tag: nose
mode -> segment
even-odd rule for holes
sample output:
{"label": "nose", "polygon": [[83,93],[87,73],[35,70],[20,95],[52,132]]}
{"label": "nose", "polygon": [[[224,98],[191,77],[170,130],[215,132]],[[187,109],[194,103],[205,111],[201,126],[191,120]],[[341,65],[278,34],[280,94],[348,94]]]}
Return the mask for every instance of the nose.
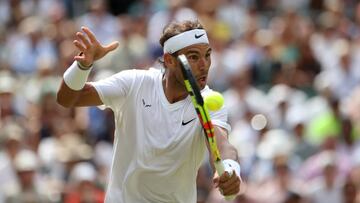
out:
{"label": "nose", "polygon": [[199,60],[198,66],[199,70],[203,71],[204,70],[206,69],[206,62],[207,64],[206,59],[207,58],[203,57]]}

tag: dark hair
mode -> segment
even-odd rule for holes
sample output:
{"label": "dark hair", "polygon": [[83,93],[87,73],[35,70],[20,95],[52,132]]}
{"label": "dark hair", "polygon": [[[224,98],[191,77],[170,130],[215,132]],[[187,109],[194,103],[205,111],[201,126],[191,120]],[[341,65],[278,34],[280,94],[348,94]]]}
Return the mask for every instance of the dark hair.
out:
{"label": "dark hair", "polygon": [[292,191],[288,191],[285,199],[283,202],[284,203],[300,203],[302,199],[303,199],[301,195],[297,193]]}
{"label": "dark hair", "polygon": [[179,22],[176,21],[172,22],[166,26],[164,27],[162,36],[160,38],[159,42],[162,47],[164,46],[165,41],[174,36],[184,32],[187,31],[195,29],[204,29],[200,22],[197,20],[192,20],[194,21],[188,20]]}

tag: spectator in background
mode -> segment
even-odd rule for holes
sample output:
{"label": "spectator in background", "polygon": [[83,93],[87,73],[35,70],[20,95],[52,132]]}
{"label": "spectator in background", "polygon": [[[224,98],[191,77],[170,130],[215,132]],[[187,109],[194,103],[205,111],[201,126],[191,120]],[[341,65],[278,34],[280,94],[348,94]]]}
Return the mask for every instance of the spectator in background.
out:
{"label": "spectator in background", "polygon": [[8,35],[6,31],[6,27],[2,24],[0,22],[0,71],[2,70],[6,70],[10,69],[9,63],[7,59],[9,57],[10,49],[9,45],[5,42],[7,42]]}
{"label": "spectator in background", "polygon": [[16,171],[14,167],[15,158],[23,148],[24,131],[15,121],[11,121],[7,120],[0,129],[0,150],[1,148],[0,155],[0,194],[6,197],[10,195],[15,193],[19,188]]}
{"label": "spectator in background", "polygon": [[[347,179],[345,180],[350,181],[351,181],[351,184],[349,185],[353,184],[356,190],[355,195],[356,201],[359,201],[360,195],[359,189],[360,187],[360,170],[359,157],[358,155],[354,157],[353,158],[353,163],[354,163],[352,168],[348,175]],[[345,182],[345,184],[344,187],[346,184]]]}
{"label": "spectator in background", "polygon": [[356,86],[356,85],[360,83],[360,76],[358,73],[358,67],[355,66],[353,56],[351,52],[352,46],[347,39],[337,39],[334,46],[336,56],[338,60],[337,64],[330,70],[326,71],[329,75],[329,80],[332,82],[330,87],[332,91],[334,96],[339,99],[348,97],[352,91]]}
{"label": "spectator in background", "polygon": [[[150,51],[147,45],[146,33],[143,32],[146,30],[146,21],[143,19],[135,19],[128,16],[123,16],[118,19],[118,23],[122,24],[122,28],[117,35],[117,39],[119,42],[119,48],[110,53],[109,53],[108,57],[99,60],[95,63],[108,71],[118,72],[122,70],[130,69],[136,67],[140,68],[144,68],[150,65]],[[94,78],[97,80],[98,78]]]}
{"label": "spectator in background", "polygon": [[11,193],[6,198],[6,202],[11,203],[16,203],[20,202],[27,203],[33,203],[37,202],[41,203],[50,202],[45,195],[46,188],[43,184],[42,180],[37,177],[40,168],[40,164],[38,159],[36,155],[33,151],[23,149],[16,156],[14,160],[14,168],[16,172],[18,178],[19,184],[19,188]]}
{"label": "spectator in background", "polygon": [[8,71],[2,70],[4,71],[0,71],[0,126],[2,125],[1,124],[5,119],[10,118],[16,117],[20,114],[19,113],[16,108],[15,98],[16,96],[15,92],[16,88],[16,80],[12,74]]}
{"label": "spectator in background", "polygon": [[43,27],[44,19],[42,19],[38,16],[32,16],[27,18],[20,22],[19,29],[20,33],[17,33],[10,36],[8,41],[10,49],[9,58],[10,67],[17,73],[21,75],[26,74],[26,75],[33,74],[37,71],[38,63],[39,65],[40,60],[45,59],[49,60],[56,64],[57,58],[55,46],[43,33]]}
{"label": "spectator in background", "polygon": [[68,191],[66,191],[64,199],[64,203],[84,203],[82,202],[91,203],[100,203],[104,202],[105,192],[101,189],[97,187],[97,172],[95,168],[91,163],[85,162],[81,162],[76,164],[70,172],[69,183]]}
{"label": "spectator in background", "polygon": [[246,117],[246,112],[249,111],[252,113],[262,113],[267,114],[269,109],[268,100],[263,92],[257,88],[251,85],[251,71],[247,69],[243,70],[235,70],[229,76],[229,82],[231,86],[224,93],[225,104],[229,110],[229,120],[232,125]]}
{"label": "spectator in background", "polygon": [[333,98],[327,98],[326,97],[329,108],[325,111],[310,119],[307,131],[308,130],[311,142],[320,145],[330,136],[337,138],[340,134],[341,132],[341,124],[342,116],[339,108],[339,100],[336,98],[331,97]]}
{"label": "spectator in background", "polygon": [[121,39],[121,36],[119,36],[122,25],[118,21],[118,19],[110,14],[107,8],[106,0],[89,0],[89,11],[84,14],[77,19],[77,23],[78,27],[82,26],[86,26],[90,28],[98,38],[101,43],[109,43],[115,40]]}
{"label": "spectator in background", "polygon": [[304,93],[297,89],[291,87],[285,84],[277,84],[272,87],[268,92],[269,101],[274,105],[271,107],[270,116],[269,114],[271,124],[275,128],[280,128],[291,132],[291,127],[289,124],[290,120],[289,115],[291,109],[303,104],[307,97]]}
{"label": "spectator in background", "polygon": [[289,193],[295,191],[299,193],[303,193],[302,183],[294,178],[296,177],[292,175],[293,171],[291,169],[291,161],[289,156],[283,155],[278,154],[273,157],[272,161],[272,165],[273,175],[269,176],[263,180],[254,184],[249,185],[248,192],[248,198],[256,202],[269,202],[269,203],[273,202],[275,203],[287,201]]}
{"label": "spectator in background", "polygon": [[307,140],[307,138],[305,130],[305,123],[299,121],[295,123],[293,123],[293,134],[296,144],[295,143],[294,155],[301,159],[301,161],[303,161],[307,160],[310,156],[314,155],[317,151],[317,150],[316,146],[311,143]]}
{"label": "spectator in background", "polygon": [[104,141],[100,141],[95,144],[94,151],[94,155],[93,160],[98,172],[98,178],[99,184],[102,188],[106,188],[109,177],[109,172],[111,168],[111,164],[112,160],[108,158],[113,156],[113,146],[111,142]]}
{"label": "spectator in background", "polygon": [[341,159],[346,160],[352,164],[352,158],[358,155],[356,154],[360,149],[360,145],[359,140],[356,139],[356,130],[351,120],[347,118],[343,118],[341,121],[341,131],[339,135],[338,141],[337,152],[341,158]]}
{"label": "spectator in background", "polygon": [[[42,140],[39,146],[38,152],[41,160],[44,164],[45,171],[46,171],[49,178],[59,179],[65,181],[68,179],[70,171],[75,164],[81,161],[87,161],[91,160],[93,153],[93,149],[86,143],[82,140],[81,135],[68,132],[61,131],[57,130],[56,134],[51,137]],[[59,128],[63,128],[70,121],[63,121],[59,124]]]}
{"label": "spectator in background", "polygon": [[142,18],[147,19],[151,18],[153,14],[162,10],[165,10],[167,7],[168,2],[164,0],[141,0],[131,3],[131,5],[129,7],[128,12],[130,16],[132,16],[136,18]]}
{"label": "spectator in background", "polygon": [[314,180],[308,189],[309,189],[310,196],[309,198],[311,203],[321,203],[325,202],[332,203],[342,203],[342,184],[341,180],[338,175],[338,168],[336,162],[336,158],[332,152],[324,154],[321,161],[322,163],[322,174],[319,178]]}
{"label": "spectator in background", "polygon": [[357,188],[353,181],[353,180],[350,179],[350,177],[348,177],[345,182],[342,189],[342,203],[354,203],[358,202]]}
{"label": "spectator in background", "polygon": [[302,196],[295,192],[289,192],[286,197],[284,201],[281,203],[303,203],[305,202],[305,198],[302,197]]}
{"label": "spectator in background", "polygon": [[147,24],[148,25],[147,30],[147,41],[149,49],[149,54],[154,58],[159,58],[162,54],[162,49],[158,41],[162,33],[162,29],[168,24],[172,21],[194,20],[197,16],[195,12],[190,8],[186,8],[186,0],[169,0],[167,6],[168,6],[166,10],[161,10],[153,14],[149,20]]}

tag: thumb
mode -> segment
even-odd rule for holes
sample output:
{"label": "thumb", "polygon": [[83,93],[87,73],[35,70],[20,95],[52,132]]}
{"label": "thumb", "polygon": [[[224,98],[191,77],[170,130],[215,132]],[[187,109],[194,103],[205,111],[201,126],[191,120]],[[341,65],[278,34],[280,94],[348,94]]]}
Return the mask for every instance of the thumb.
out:
{"label": "thumb", "polygon": [[109,52],[114,50],[119,46],[119,42],[117,41],[111,43],[110,44],[105,46],[104,49],[105,47],[106,52]]}
{"label": "thumb", "polygon": [[213,179],[213,183],[215,188],[217,188],[219,185],[219,179],[221,178],[217,177]]}

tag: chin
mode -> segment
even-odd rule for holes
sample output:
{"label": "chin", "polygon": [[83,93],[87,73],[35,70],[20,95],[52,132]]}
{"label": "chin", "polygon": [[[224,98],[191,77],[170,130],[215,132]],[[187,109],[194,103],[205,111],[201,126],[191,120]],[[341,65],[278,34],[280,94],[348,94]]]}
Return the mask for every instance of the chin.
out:
{"label": "chin", "polygon": [[200,90],[204,89],[207,84],[206,81],[204,82],[199,82],[198,85],[200,89]]}

